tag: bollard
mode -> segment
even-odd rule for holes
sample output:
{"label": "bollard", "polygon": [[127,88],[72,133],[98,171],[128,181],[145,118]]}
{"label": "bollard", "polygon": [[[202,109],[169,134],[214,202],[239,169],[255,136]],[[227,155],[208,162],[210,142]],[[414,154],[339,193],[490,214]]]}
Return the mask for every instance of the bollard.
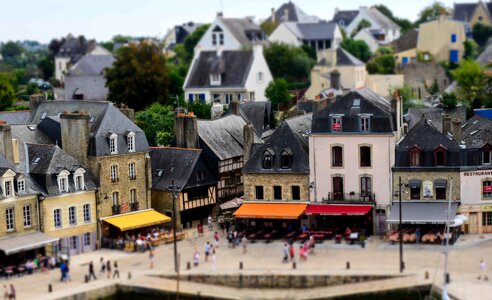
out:
{"label": "bollard", "polygon": [[242,271],[243,267],[243,262],[240,262],[239,265],[239,269],[241,269]]}
{"label": "bollard", "polygon": [[50,283],[48,286],[48,292],[51,293],[52,293],[52,286]]}
{"label": "bollard", "polygon": [[187,270],[190,270],[191,268],[191,263],[189,262],[187,262]]}
{"label": "bollard", "polygon": [[292,268],[295,269],[296,269],[296,262],[293,262],[292,264]]}
{"label": "bollard", "polygon": [[132,277],[131,272],[128,272],[128,279],[131,279]]}
{"label": "bollard", "polygon": [[346,269],[350,269],[350,263],[348,260],[346,263]]}
{"label": "bollard", "polygon": [[89,276],[87,275],[84,276],[85,283],[88,283],[89,281]]}
{"label": "bollard", "polygon": [[449,284],[450,282],[450,275],[451,274],[447,273],[445,275],[445,280],[446,284]]}
{"label": "bollard", "polygon": [[427,271],[425,271],[425,278],[426,280],[429,279],[429,272]]}

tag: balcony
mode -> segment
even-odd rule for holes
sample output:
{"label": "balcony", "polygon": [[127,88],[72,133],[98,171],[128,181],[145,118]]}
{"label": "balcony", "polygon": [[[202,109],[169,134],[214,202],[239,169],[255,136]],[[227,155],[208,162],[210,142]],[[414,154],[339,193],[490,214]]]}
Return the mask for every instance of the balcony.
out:
{"label": "balcony", "polygon": [[113,205],[112,208],[112,212],[114,215],[119,214],[120,214],[121,210],[121,205]]}
{"label": "balcony", "polygon": [[130,203],[130,210],[133,211],[137,211],[138,209],[139,203],[137,202],[133,202],[135,203]]}
{"label": "balcony", "polygon": [[337,203],[335,202],[344,203],[350,202],[361,203],[373,203],[376,201],[375,194],[365,193],[335,193],[329,192],[327,196],[322,198],[322,202],[327,203]]}

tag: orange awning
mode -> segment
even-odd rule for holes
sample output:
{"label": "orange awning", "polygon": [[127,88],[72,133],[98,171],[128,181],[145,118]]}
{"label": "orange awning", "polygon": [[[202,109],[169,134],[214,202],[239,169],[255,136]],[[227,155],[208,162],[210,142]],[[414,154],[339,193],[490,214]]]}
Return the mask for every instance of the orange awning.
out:
{"label": "orange awning", "polygon": [[306,210],[307,204],[280,203],[243,203],[241,207],[233,214],[237,218],[279,219],[296,219]]}

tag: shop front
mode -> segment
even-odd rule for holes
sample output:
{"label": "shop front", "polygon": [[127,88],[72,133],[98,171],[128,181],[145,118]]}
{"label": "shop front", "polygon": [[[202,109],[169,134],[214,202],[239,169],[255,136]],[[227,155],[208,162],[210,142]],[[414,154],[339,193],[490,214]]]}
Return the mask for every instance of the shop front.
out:
{"label": "shop front", "polygon": [[27,260],[37,258],[39,255],[44,256],[47,254],[45,250],[45,246],[54,246],[60,239],[56,237],[49,236],[41,232],[34,232],[17,236],[0,239],[0,266],[5,266],[13,264],[20,265]]}

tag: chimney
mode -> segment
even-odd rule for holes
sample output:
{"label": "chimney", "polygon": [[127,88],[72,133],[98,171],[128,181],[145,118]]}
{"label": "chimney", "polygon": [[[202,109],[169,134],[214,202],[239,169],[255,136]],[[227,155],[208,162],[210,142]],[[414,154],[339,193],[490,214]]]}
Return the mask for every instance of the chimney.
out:
{"label": "chimney", "polygon": [[13,163],[17,164],[20,163],[19,152],[19,144],[17,139],[12,139],[13,153]]}
{"label": "chimney", "polygon": [[403,121],[402,119],[403,115],[403,110],[402,99],[400,94],[398,90],[396,90],[393,94],[393,96],[391,100],[391,110],[393,114],[394,118],[396,122],[396,131],[400,132],[401,134],[400,130],[402,129]]}
{"label": "chimney", "polygon": [[197,149],[198,147],[198,138],[197,117],[192,113],[194,112],[189,112],[184,118],[184,132],[185,144],[185,148]]}
{"label": "chimney", "polygon": [[271,8],[271,23],[275,23],[276,19],[275,21],[275,9],[273,8]]}
{"label": "chimney", "polygon": [[240,105],[239,101],[233,101],[230,103],[230,107],[232,114],[233,114],[237,116],[241,115],[240,114]]}
{"label": "chimney", "polygon": [[125,116],[133,122],[135,122],[134,111],[134,109],[129,108],[127,105],[123,104],[121,104],[118,108]]}
{"label": "chimney", "polygon": [[11,127],[8,123],[2,120],[0,120],[0,151],[5,157],[9,162],[14,163],[13,145],[12,142]]}
{"label": "chimney", "polygon": [[451,129],[454,140],[458,142],[458,143],[461,142],[462,138],[462,134],[461,121],[460,119],[456,119],[452,121],[451,125]]}
{"label": "chimney", "polygon": [[174,132],[176,144],[177,147],[186,148],[185,133],[184,127],[185,119],[185,113],[184,108],[179,108],[181,109],[176,109],[174,119]]}
{"label": "chimney", "polygon": [[75,111],[70,113],[66,112],[62,113],[60,117],[61,135],[61,143],[63,150],[73,157],[84,166],[88,167],[88,154],[90,135],[90,116],[82,112]]}
{"label": "chimney", "polygon": [[222,116],[223,112],[223,105],[219,102],[221,101],[215,101],[212,106],[211,109],[211,119],[213,120],[218,119]]}
{"label": "chimney", "polygon": [[256,57],[263,57],[263,45],[260,43],[253,45],[253,56]]}
{"label": "chimney", "polygon": [[442,133],[446,135],[446,134],[451,133],[451,119],[450,115],[446,114],[442,114],[443,117],[442,122]]}
{"label": "chimney", "polygon": [[32,112],[36,110],[40,103],[41,102],[44,100],[44,96],[40,94],[37,94],[29,96],[29,101],[30,111]]}
{"label": "chimney", "polygon": [[245,164],[251,155],[251,151],[252,145],[254,141],[254,127],[249,121],[243,128],[243,133],[244,147],[243,145],[244,152],[243,156],[244,162]]}
{"label": "chimney", "polygon": [[284,11],[284,21],[287,22],[289,21],[289,15],[288,8],[285,8]]}
{"label": "chimney", "polygon": [[341,76],[339,71],[335,69],[330,74],[330,80],[331,88],[338,90],[340,90],[340,78]]}

